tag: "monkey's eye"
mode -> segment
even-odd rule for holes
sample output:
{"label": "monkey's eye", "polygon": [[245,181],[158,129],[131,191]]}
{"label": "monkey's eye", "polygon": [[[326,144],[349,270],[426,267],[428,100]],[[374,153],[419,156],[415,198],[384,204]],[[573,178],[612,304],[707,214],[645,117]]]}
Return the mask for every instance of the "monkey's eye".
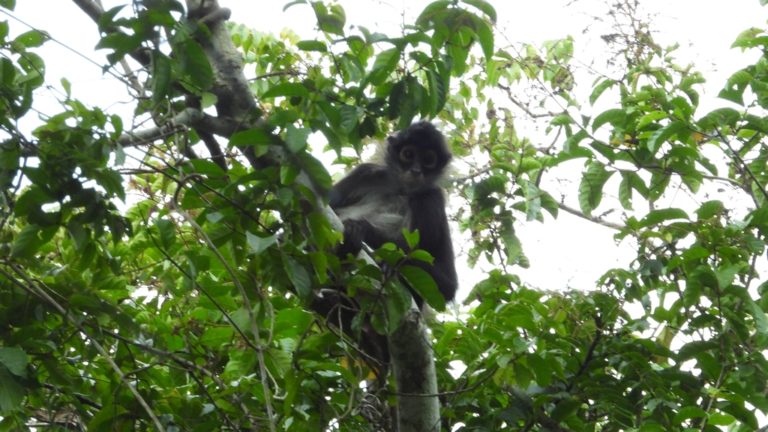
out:
{"label": "monkey's eye", "polygon": [[410,146],[406,146],[401,149],[401,150],[399,155],[402,162],[406,162],[409,163],[413,161],[414,157],[414,149]]}
{"label": "monkey's eye", "polygon": [[430,150],[426,152],[422,155],[421,160],[423,166],[428,169],[432,169],[436,168],[437,164],[437,156],[435,152]]}

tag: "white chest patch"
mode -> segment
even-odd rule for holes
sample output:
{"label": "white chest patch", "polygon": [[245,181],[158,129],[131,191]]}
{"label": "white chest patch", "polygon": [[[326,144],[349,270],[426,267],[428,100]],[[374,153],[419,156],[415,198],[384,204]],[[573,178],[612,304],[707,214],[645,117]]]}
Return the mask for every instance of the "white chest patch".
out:
{"label": "white chest patch", "polygon": [[378,230],[393,239],[399,236],[403,228],[408,227],[410,222],[410,215],[405,197],[400,195],[382,194],[368,194],[358,202],[352,205],[338,209],[337,213],[341,220],[366,220]]}

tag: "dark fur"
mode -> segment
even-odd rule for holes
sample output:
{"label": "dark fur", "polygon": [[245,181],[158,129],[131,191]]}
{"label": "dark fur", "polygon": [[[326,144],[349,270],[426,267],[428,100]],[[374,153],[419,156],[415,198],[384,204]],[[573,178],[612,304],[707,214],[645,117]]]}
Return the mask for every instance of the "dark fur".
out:
{"label": "dark fur", "polygon": [[[457,277],[452,246],[445,208],[446,203],[443,192],[437,183],[452,158],[443,136],[431,123],[421,122],[413,125],[388,139],[384,165],[369,163],[361,164],[335,185],[330,193],[330,205],[342,218],[345,227],[344,242],[339,251],[342,255],[348,253],[357,254],[363,241],[374,249],[387,242],[393,242],[405,250],[407,246],[401,234],[401,229],[406,228],[411,231],[419,230],[420,240],[418,247],[427,251],[434,257],[434,263],[413,262],[408,264],[420,266],[432,276],[446,301],[453,301],[457,288]],[[436,156],[436,166],[431,169],[405,164],[397,157],[404,146],[412,146],[419,151],[433,151]],[[380,229],[369,218],[379,218],[385,214],[397,214],[409,220],[407,226],[400,225],[395,229]],[[366,209],[362,210],[363,218],[354,216],[358,205],[375,209],[376,213],[366,215]],[[422,299],[415,295],[417,305],[422,306]],[[414,179],[414,170],[421,172],[418,178]],[[344,218],[351,212],[353,217]]]}
{"label": "dark fur", "polygon": [[[382,163],[365,163],[358,166],[331,188],[329,203],[344,223],[344,239],[337,252],[342,257],[359,253],[363,243],[375,249],[387,242],[393,242],[406,251],[408,247],[402,235],[402,228],[419,232],[420,240],[418,247],[429,252],[434,258],[433,264],[416,261],[407,263],[422,268],[432,276],[446,301],[453,301],[457,288],[457,277],[452,246],[445,208],[444,194],[437,182],[444,173],[451,157],[443,136],[430,122],[420,122],[388,138]],[[342,330],[357,340],[361,351],[367,356],[366,360],[377,373],[380,380],[386,379],[389,354],[386,337],[375,332],[366,320],[362,320],[359,333],[352,330],[352,323],[359,311],[357,304],[342,290],[325,289],[312,306],[317,312],[327,317],[328,322]],[[412,162],[403,161],[399,153],[406,146],[414,150]],[[411,290],[417,305],[421,308],[424,300]]]}

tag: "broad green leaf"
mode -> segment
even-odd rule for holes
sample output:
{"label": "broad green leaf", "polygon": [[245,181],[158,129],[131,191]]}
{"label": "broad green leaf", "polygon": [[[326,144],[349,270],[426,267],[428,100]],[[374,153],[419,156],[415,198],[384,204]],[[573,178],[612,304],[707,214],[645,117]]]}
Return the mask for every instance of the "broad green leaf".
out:
{"label": "broad green leaf", "polygon": [[192,167],[196,173],[211,177],[221,177],[226,175],[226,172],[217,164],[209,160],[205,159],[193,159],[188,162]]}
{"label": "broad green leaf", "polygon": [[4,367],[0,366],[0,413],[7,413],[14,411],[20,407],[26,393],[25,389],[19,383],[15,377]]}
{"label": "broad green leaf", "polygon": [[300,164],[303,170],[305,170],[316,186],[320,188],[323,192],[331,189],[332,184],[332,180],[325,167],[321,162],[309,153],[301,153],[298,155]]}
{"label": "broad green leaf", "polygon": [[380,85],[387,79],[394,70],[398,63],[401,54],[401,50],[397,48],[393,48],[383,51],[377,56],[372,67],[371,71],[368,76],[368,81],[374,85]]}
{"label": "broad green leaf", "polygon": [[28,360],[25,351],[17,347],[0,347],[0,365],[4,366],[8,371],[17,376],[23,378],[27,377],[27,370]]}
{"label": "broad green leaf", "polygon": [[727,426],[732,424],[737,420],[734,416],[727,414],[715,412],[716,413],[709,413],[707,423],[714,426]]}
{"label": "broad green leaf", "polygon": [[261,253],[273,245],[277,243],[278,235],[274,235],[266,237],[262,237],[258,235],[254,234],[249,231],[246,231],[246,239],[248,246],[250,252],[257,255]]}
{"label": "broad green leaf", "polygon": [[654,210],[644,217],[640,222],[640,227],[646,227],[658,224],[667,220],[680,219],[690,219],[687,213],[681,209],[673,208],[666,208],[664,209]]}
{"label": "broad green leaf", "polygon": [[237,132],[230,137],[230,145],[236,147],[255,147],[257,156],[264,155],[269,149],[270,145],[278,143],[278,139],[273,135],[263,129],[257,128]]}
{"label": "broad green leaf", "polygon": [[176,228],[173,222],[169,220],[165,219],[161,219],[156,221],[155,225],[157,228],[159,235],[159,242],[161,246],[165,249],[170,249],[176,241]]}
{"label": "broad green leaf", "polygon": [[283,262],[284,270],[300,298],[306,299],[310,297],[312,293],[311,280],[309,275],[305,268],[292,258],[289,256],[283,256]]}
{"label": "broad green leaf", "polygon": [[629,210],[632,209],[632,192],[636,190],[644,197],[647,197],[647,188],[641,177],[635,171],[630,171],[622,170],[621,172],[622,180],[619,186],[619,198],[620,202],[624,208]]}
{"label": "broad green leaf", "polygon": [[402,234],[407,244],[409,249],[413,250],[418,246],[420,237],[418,230],[416,231],[410,231],[406,229],[402,229]]}
{"label": "broad green leaf", "polygon": [[152,54],[152,79],[151,83],[152,95],[152,99],[153,103],[158,104],[169,94],[172,70],[170,60],[163,54],[155,50]]}
{"label": "broad green leaf", "polygon": [[209,89],[213,83],[213,71],[206,55],[203,49],[195,40],[189,39],[185,39],[181,46],[174,48],[174,53],[179,55],[179,63],[180,69],[186,78],[190,82],[195,86],[195,91],[199,92]]}
{"label": "broad green leaf", "polygon": [[300,170],[296,166],[292,164],[282,164],[280,167],[280,183],[287,186],[293,184],[295,180],[298,176],[300,174]]}
{"label": "broad green leaf", "polygon": [[433,16],[440,13],[444,11],[452,5],[453,1],[449,0],[437,0],[439,1],[434,1],[428,4],[421,13],[415,22],[417,26],[424,28],[427,23],[432,20]]}
{"label": "broad green leaf", "polygon": [[589,133],[584,129],[579,129],[577,132],[569,136],[566,140],[563,146],[563,153],[571,153],[575,152],[577,147],[579,143],[589,136]]}
{"label": "broad green leaf", "polygon": [[28,49],[38,47],[48,40],[48,36],[44,33],[40,31],[36,30],[30,30],[16,37],[13,42],[21,45]]}
{"label": "broad green leaf", "polygon": [[763,29],[753,27],[744,31],[738,35],[736,39],[731,46],[733,48],[743,48],[741,49],[751,48],[768,45],[768,35],[766,37]]}
{"label": "broad green leaf", "polygon": [[287,83],[281,83],[269,89],[261,96],[265,98],[284,97],[309,97],[309,90],[303,84],[286,82]]}
{"label": "broad green leaf", "polygon": [[609,123],[615,127],[619,126],[623,126],[626,121],[626,112],[622,109],[610,109],[603,112],[596,117],[595,118],[592,123],[592,128],[593,132],[595,131],[603,125]]}
{"label": "broad green leaf", "polygon": [[717,200],[711,200],[713,201],[708,201],[702,204],[696,211],[699,220],[705,220],[721,214],[725,211],[725,206],[721,201]]}
{"label": "broad green leaf", "polygon": [[291,124],[287,127],[285,140],[287,147],[292,153],[296,153],[305,148],[307,144],[307,140],[312,130],[308,128],[298,128]]}
{"label": "broad green leaf", "polygon": [[670,140],[670,138],[677,134],[688,130],[687,124],[681,121],[675,121],[659,129],[652,134],[646,145],[651,154],[655,155],[661,146],[663,144]]}
{"label": "broad green leaf", "polygon": [[476,32],[478,39],[483,51],[486,60],[490,60],[493,56],[494,52],[494,38],[493,31],[490,25],[480,20],[477,25]]}
{"label": "broad green leaf", "polygon": [[411,288],[415,291],[433,308],[438,311],[444,311],[446,306],[445,299],[438,289],[437,285],[429,273],[419,267],[410,265],[406,265],[399,269],[400,273],[406,280]]}
{"label": "broad green leaf", "polygon": [[204,332],[200,338],[200,342],[204,345],[211,348],[219,348],[222,346],[230,344],[234,335],[234,329],[230,326],[218,326],[216,327],[208,327]]}
{"label": "broad green leaf", "polygon": [[580,400],[576,398],[567,398],[559,401],[555,407],[551,414],[551,418],[559,422],[564,420],[575,413],[582,404]]}
{"label": "broad green leaf", "polygon": [[612,171],[607,171],[603,165],[597,161],[593,161],[589,165],[586,172],[583,174],[579,189],[579,200],[580,206],[583,212],[588,215],[599,205],[602,199],[604,185],[614,172]]}
{"label": "broad green leaf", "polygon": [[652,111],[640,117],[637,123],[637,129],[642,129],[650,124],[669,117],[669,114],[663,111]]}
{"label": "broad green leaf", "polygon": [[327,52],[327,47],[325,42],[317,40],[302,40],[295,45],[300,49],[304,51],[308,51]]}
{"label": "broad green leaf", "polygon": [[603,79],[599,84],[595,85],[593,90],[589,98],[590,105],[594,105],[598,98],[608,89],[617,84],[617,82],[611,79]]}
{"label": "broad green leaf", "polygon": [[495,8],[488,2],[484,0],[462,0],[462,2],[473,6],[480,10],[489,17],[492,23],[495,23],[497,19],[497,14]]}
{"label": "broad green leaf", "polygon": [[344,36],[344,27],[346,20],[345,12],[339,4],[326,4],[320,1],[316,1],[311,3],[316,15],[319,27],[322,31],[340,36]]}
{"label": "broad green leaf", "polygon": [[708,415],[703,409],[697,406],[688,406],[681,408],[675,416],[674,421],[677,424],[682,423],[686,420],[697,418],[704,418]]}
{"label": "broad green leaf", "polygon": [[57,226],[43,228],[36,225],[26,225],[15,238],[11,247],[11,256],[19,258],[28,258],[32,256],[46,243],[51,239],[56,232],[58,228]]}

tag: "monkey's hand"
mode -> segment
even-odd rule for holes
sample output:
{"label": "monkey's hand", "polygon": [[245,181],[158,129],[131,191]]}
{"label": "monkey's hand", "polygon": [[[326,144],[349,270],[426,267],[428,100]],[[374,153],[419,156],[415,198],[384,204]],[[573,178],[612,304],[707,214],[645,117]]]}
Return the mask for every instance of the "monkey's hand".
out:
{"label": "monkey's hand", "polygon": [[373,231],[374,229],[367,221],[361,220],[346,220],[344,223],[344,231],[342,244],[337,248],[337,255],[342,258],[346,257],[348,253],[356,256],[362,248],[362,245],[366,238],[366,234]]}
{"label": "monkey's hand", "polygon": [[363,247],[363,243],[373,249],[377,249],[390,240],[373,225],[369,221],[360,219],[349,219],[344,221],[344,236],[343,241],[337,251],[337,255],[342,258],[349,254],[357,255]]}

